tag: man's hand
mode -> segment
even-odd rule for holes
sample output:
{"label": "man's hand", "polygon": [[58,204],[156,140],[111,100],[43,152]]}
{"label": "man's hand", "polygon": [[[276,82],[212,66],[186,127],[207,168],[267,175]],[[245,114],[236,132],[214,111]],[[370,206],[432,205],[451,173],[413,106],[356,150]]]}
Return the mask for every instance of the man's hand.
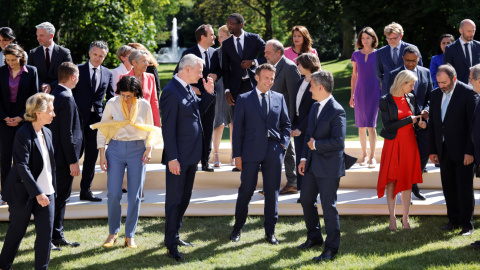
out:
{"label": "man's hand", "polygon": [[234,100],[232,95],[231,92],[226,92],[225,94],[226,100],[229,105],[234,106],[235,104],[235,100]]}
{"label": "man's hand", "polygon": [[172,174],[176,175],[180,175],[180,165],[178,161],[179,160],[171,160],[173,161],[169,161],[168,164],[169,170]]}
{"label": "man's hand", "polygon": [[207,93],[212,94],[214,91],[214,81],[211,77],[207,77],[207,81],[206,82],[204,78],[203,80],[203,84],[205,89]]}
{"label": "man's hand", "polygon": [[421,114],[422,118],[424,118],[426,120],[430,119],[429,118],[429,112],[425,110],[422,110]]}
{"label": "man's hand", "polygon": [[304,176],[305,172],[306,161],[300,161],[298,168],[299,173],[303,176]]}
{"label": "man's hand", "polygon": [[465,166],[469,165],[474,161],[474,157],[471,155],[465,154],[464,157],[464,164]]}
{"label": "man's hand", "polygon": [[238,169],[241,171],[242,169],[242,158],[240,157],[236,157],[235,160],[235,165],[237,168]]}
{"label": "man's hand", "polygon": [[43,207],[45,207],[49,205],[50,203],[50,201],[47,196],[43,193],[42,193],[36,196],[36,198],[38,203]]}
{"label": "man's hand", "polygon": [[418,121],[421,116],[412,116],[414,115],[411,116],[412,122],[414,124]]}
{"label": "man's hand", "polygon": [[248,69],[256,62],[253,60],[243,60],[241,63],[241,68],[244,69]]}
{"label": "man's hand", "polygon": [[291,132],[291,137],[293,137],[300,136],[302,132],[300,130],[296,129],[292,131]]}
{"label": "man's hand", "polygon": [[431,154],[429,157],[432,162],[436,164],[440,164],[439,163],[438,155],[436,154]]}
{"label": "man's hand", "polygon": [[41,86],[42,92],[46,93],[50,93],[51,91],[51,86],[48,84],[44,84]]}
{"label": "man's hand", "polygon": [[211,77],[215,83],[216,80],[217,82],[218,77],[217,74],[211,73],[207,75],[209,76],[207,77]]}
{"label": "man's hand", "polygon": [[70,164],[70,173],[71,171],[70,175],[73,176],[78,176],[80,175],[80,171],[79,164],[78,162],[74,164]]}
{"label": "man's hand", "polygon": [[314,145],[315,141],[312,137],[309,142],[307,144],[312,151],[316,149],[315,148]]}

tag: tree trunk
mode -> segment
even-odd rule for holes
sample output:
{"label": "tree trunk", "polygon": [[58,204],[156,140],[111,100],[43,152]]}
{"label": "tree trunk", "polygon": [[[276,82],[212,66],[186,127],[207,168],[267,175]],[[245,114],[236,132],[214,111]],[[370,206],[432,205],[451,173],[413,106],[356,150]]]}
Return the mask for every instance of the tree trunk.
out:
{"label": "tree trunk", "polygon": [[343,45],[342,50],[341,59],[346,59],[350,58],[355,49],[356,31],[354,23],[347,18],[343,17],[341,19],[341,24],[343,35]]}
{"label": "tree trunk", "polygon": [[265,38],[268,40],[273,38],[273,34],[272,17],[272,1],[266,1],[264,8],[265,16],[266,27],[265,34]]}

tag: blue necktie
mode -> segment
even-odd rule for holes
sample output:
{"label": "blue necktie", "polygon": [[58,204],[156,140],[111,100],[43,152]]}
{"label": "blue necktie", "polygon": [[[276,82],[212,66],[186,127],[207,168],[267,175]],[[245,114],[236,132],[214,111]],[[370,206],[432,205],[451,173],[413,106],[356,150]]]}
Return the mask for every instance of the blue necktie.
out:
{"label": "blue necktie", "polygon": [[444,120],[444,118],[449,104],[450,100],[451,93],[447,93],[444,95],[446,95],[445,99],[442,104],[441,111],[442,123]]}
{"label": "blue necktie", "polygon": [[471,64],[469,49],[468,44],[470,43],[466,43],[464,44],[465,50],[466,60],[468,64],[469,67],[473,66]]}
{"label": "blue necktie", "polygon": [[242,60],[243,57],[243,49],[240,42],[240,38],[238,36],[237,41],[237,50],[238,54]]}
{"label": "blue necktie", "polygon": [[262,107],[263,115],[266,120],[267,117],[267,106],[266,95],[265,93],[261,93],[262,99]]}
{"label": "blue necktie", "polygon": [[98,68],[93,68],[93,74],[91,80],[92,84],[92,88],[95,93],[96,89],[96,69]]}
{"label": "blue necktie", "polygon": [[398,53],[397,55],[398,48],[393,48],[393,56],[392,58],[394,65],[395,68],[397,66],[398,58]]}

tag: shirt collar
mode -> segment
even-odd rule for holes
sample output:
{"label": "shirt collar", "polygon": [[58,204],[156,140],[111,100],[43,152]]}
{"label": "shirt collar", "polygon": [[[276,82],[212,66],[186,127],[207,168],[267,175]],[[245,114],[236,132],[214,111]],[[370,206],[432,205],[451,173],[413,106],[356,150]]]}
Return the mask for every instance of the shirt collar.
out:
{"label": "shirt collar", "polygon": [[[25,65],[23,66],[22,66],[18,74],[17,75],[17,76],[22,74],[23,72],[27,72],[28,74],[28,70]],[[8,64],[7,64],[9,71],[10,75],[12,75],[12,70]]]}
{"label": "shirt collar", "polygon": [[[257,96],[259,96],[264,92],[261,91],[257,88],[256,87]],[[269,91],[268,91],[265,93],[266,95],[267,98],[269,94]]]}
{"label": "shirt collar", "polygon": [[321,107],[324,107],[327,102],[332,98],[332,96],[330,93],[329,97],[328,97],[325,99],[319,102]]}
{"label": "shirt collar", "polygon": [[[412,72],[418,73],[417,72],[417,65]],[[407,70],[408,70],[405,65],[404,64],[404,69]]]}
{"label": "shirt collar", "polygon": [[[53,52],[54,46],[55,44],[52,40],[52,44],[48,47],[49,51],[49,53]],[[45,51],[47,47],[44,47],[42,46],[44,50]]]}
{"label": "shirt collar", "polygon": [[58,84],[65,88],[70,95],[73,96],[72,91],[72,90],[63,84],[61,83]]}
{"label": "shirt collar", "polygon": [[[88,63],[89,67],[89,70],[93,70],[91,69],[95,68],[91,63],[89,59]],[[96,67],[98,72],[100,70],[100,66]]]}
{"label": "shirt collar", "polygon": [[202,56],[203,57],[205,51],[206,51],[203,47],[199,46],[201,45],[197,43],[197,45],[199,49]]}
{"label": "shirt collar", "polygon": [[188,88],[187,87],[188,84],[184,81],[176,74],[175,73],[174,77],[184,88]]}
{"label": "shirt collar", "polygon": [[459,39],[462,46],[464,46],[464,44],[468,43],[469,45],[469,42],[465,42],[461,37]]}
{"label": "shirt collar", "polygon": [[241,35],[239,37],[233,36],[233,37],[236,42],[237,38],[240,38],[241,41],[243,41],[245,37],[245,32],[242,28],[241,30]]}
{"label": "shirt collar", "polygon": [[398,48],[399,51],[401,46],[401,45],[401,41],[396,47],[389,46],[391,47],[391,51],[393,51],[394,48]]}

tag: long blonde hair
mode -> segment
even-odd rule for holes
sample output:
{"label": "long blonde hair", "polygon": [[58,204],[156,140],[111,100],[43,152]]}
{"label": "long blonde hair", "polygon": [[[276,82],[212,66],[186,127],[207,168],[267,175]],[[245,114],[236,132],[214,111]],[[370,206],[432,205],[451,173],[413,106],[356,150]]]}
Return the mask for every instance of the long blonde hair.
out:
{"label": "long blonde hair", "polygon": [[417,77],[412,71],[408,70],[404,70],[397,74],[395,78],[394,82],[390,89],[390,93],[394,96],[400,96],[403,94],[402,90],[402,86],[408,83],[412,82],[416,82],[418,79]]}

